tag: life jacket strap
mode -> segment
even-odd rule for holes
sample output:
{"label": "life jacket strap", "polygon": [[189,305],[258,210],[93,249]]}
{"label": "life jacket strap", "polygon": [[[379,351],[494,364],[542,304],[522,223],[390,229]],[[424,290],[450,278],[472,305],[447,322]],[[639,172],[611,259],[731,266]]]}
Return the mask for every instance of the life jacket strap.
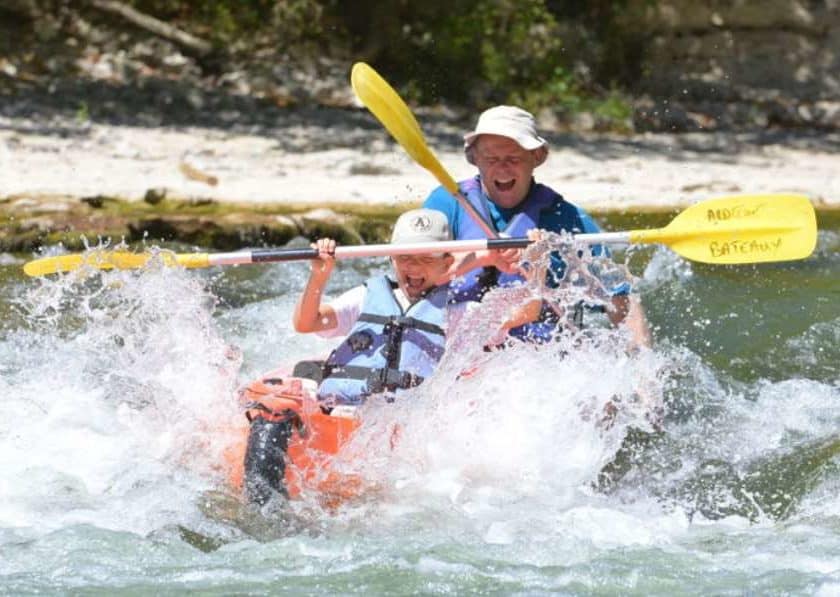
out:
{"label": "life jacket strap", "polygon": [[498,269],[491,266],[483,268],[482,272],[477,276],[477,283],[479,287],[480,296],[482,297],[490,290],[498,285],[498,282],[500,273]]}
{"label": "life jacket strap", "polygon": [[356,366],[331,367],[330,376],[340,377],[367,381],[369,391],[373,394],[388,391],[392,392],[398,389],[408,389],[421,384],[425,378],[421,376],[391,368],[372,368]]}
{"label": "life jacket strap", "polygon": [[439,326],[408,316],[386,316],[367,313],[361,313],[357,321],[362,321],[386,326],[385,334],[391,329],[397,327],[404,328],[413,328],[418,330],[443,336],[445,335],[444,330]]}

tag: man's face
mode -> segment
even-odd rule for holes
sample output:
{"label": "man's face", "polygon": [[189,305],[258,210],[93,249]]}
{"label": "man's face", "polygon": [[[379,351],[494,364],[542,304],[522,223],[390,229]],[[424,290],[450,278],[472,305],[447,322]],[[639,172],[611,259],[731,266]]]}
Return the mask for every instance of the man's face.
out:
{"label": "man's face", "polygon": [[449,255],[438,256],[428,255],[398,255],[393,258],[393,263],[398,285],[409,299],[413,302],[421,298],[426,291],[442,284],[448,280],[447,272],[453,261],[453,257]]}
{"label": "man's face", "polygon": [[530,187],[533,171],[537,165],[535,153],[524,149],[515,141],[507,137],[485,134],[478,137],[474,151],[474,161],[479,170],[483,184],[488,195],[495,204],[504,208],[512,208],[524,200]]}

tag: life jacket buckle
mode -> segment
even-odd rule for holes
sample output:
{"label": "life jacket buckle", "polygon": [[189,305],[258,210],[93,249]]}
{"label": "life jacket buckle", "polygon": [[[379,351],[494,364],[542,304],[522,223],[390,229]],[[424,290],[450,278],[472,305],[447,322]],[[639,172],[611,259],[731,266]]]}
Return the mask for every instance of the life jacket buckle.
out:
{"label": "life jacket buckle", "polygon": [[[373,393],[378,393],[383,391],[394,392],[398,389],[408,389],[421,384],[424,378],[420,376],[407,372],[394,369],[382,369],[373,374],[370,384]],[[373,390],[374,385],[377,389]]]}
{"label": "life jacket buckle", "polygon": [[361,330],[348,337],[347,341],[350,348],[354,353],[360,353],[369,349],[373,344],[373,338],[371,334],[365,330]]}

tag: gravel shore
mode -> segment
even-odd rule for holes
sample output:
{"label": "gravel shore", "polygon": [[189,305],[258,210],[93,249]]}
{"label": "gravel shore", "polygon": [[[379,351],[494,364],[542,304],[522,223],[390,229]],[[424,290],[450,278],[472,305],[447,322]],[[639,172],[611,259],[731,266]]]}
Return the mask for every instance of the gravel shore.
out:
{"label": "gravel shore", "polygon": [[[289,110],[271,126],[237,126],[235,122],[193,127],[123,125],[66,118],[0,117],[0,198],[24,195],[110,196],[133,200],[142,199],[151,188],[172,197],[244,202],[389,204],[421,201],[437,183],[431,174],[412,161],[365,109]],[[594,212],[648,210],[681,207],[709,197],[738,193],[793,192],[807,194],[818,208],[840,207],[840,133],[766,131],[758,133],[647,134],[626,137],[545,134],[551,143],[550,159],[535,172],[539,181],[558,189],[567,199]],[[456,180],[473,174],[460,151],[460,135],[470,123],[430,114],[419,118],[430,146]]]}

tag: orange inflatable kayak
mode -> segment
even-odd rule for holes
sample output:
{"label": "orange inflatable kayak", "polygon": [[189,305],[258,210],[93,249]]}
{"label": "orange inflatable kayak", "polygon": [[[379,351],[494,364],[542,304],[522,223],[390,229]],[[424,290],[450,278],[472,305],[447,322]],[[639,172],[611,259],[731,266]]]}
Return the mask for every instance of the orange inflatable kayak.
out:
{"label": "orange inflatable kayak", "polygon": [[249,425],[240,430],[241,438],[227,454],[230,483],[242,491],[250,502],[263,505],[276,493],[293,500],[308,495],[315,496],[323,506],[335,506],[362,493],[363,481],[358,475],[341,473],[334,465],[336,458],[360,424],[354,407],[339,406],[329,411],[322,408],[316,397],[317,383],[310,379],[283,375],[279,372],[271,372],[239,391],[239,398],[245,409]]}

